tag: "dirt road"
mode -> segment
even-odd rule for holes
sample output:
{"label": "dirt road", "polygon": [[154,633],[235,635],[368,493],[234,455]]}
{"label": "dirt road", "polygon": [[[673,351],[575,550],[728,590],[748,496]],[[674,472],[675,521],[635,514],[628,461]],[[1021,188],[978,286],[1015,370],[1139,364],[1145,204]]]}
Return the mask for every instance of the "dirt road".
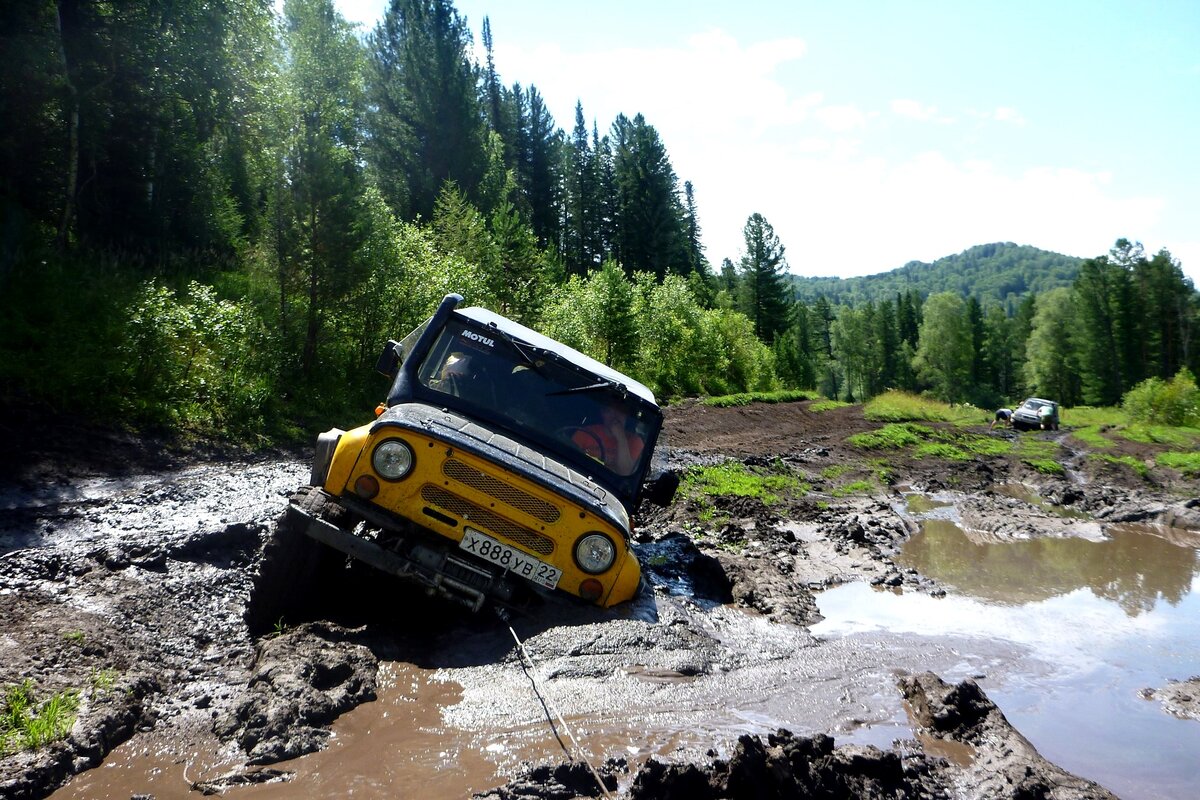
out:
{"label": "dirt road", "polygon": [[[935,647],[900,636],[861,641],[821,640],[808,631],[820,618],[815,591],[853,582],[942,597],[948,588],[895,558],[917,526],[900,501],[904,494],[954,492],[964,526],[983,539],[1102,537],[1113,522],[1140,522],[1177,532],[1200,531],[1200,492],[1195,482],[1158,469],[1143,476],[1091,458],[1067,432],[1040,435],[1068,470],[1049,478],[1018,456],[980,456],[953,462],[899,452],[865,452],[846,437],[874,428],[855,406],[815,412],[808,403],[716,409],[690,403],[668,409],[664,457],[676,470],[731,459],[763,474],[786,475],[793,489],[774,499],[684,493],[669,509],[642,509],[637,550],[654,590],[612,612],[562,607],[510,622],[535,664],[526,673],[507,624],[489,616],[471,617],[355,573],[326,588],[323,617],[252,639],[242,619],[263,542],[308,467],[295,457],[186,459],[181,467],[138,440],[110,440],[82,462],[68,447],[10,464],[0,493],[0,685],[31,680],[41,696],[78,691],[80,716],[67,740],[0,758],[0,797],[59,797],[186,797],[196,790],[229,790],[245,797],[339,796],[349,780],[366,780],[363,796],[392,796],[405,785],[450,798],[490,790],[494,798],[600,796],[591,769],[561,763],[579,752],[562,730],[552,736],[536,689],[552,699],[591,749],[611,791],[632,797],[759,797],[817,791],[880,797],[1108,797],[1106,789],[1043,760],[972,679],[1022,656],[1003,642],[965,650],[946,636]],[[1186,677],[1154,688],[1166,713],[1196,723],[1195,688]],[[912,735],[899,743],[864,744],[873,726],[892,717],[901,700],[911,709]],[[406,720],[385,753],[378,733],[355,738],[356,725],[378,732],[388,714]],[[1119,452],[1145,459],[1147,446],[1124,442]],[[337,752],[342,765],[313,766],[323,752]],[[371,755],[354,761],[346,741]],[[390,709],[369,723],[360,715]]]}

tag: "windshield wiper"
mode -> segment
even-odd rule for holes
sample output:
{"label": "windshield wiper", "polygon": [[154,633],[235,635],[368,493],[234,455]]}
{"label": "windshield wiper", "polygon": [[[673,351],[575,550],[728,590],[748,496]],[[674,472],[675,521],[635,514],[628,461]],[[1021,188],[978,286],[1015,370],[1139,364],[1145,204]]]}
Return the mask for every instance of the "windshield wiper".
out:
{"label": "windshield wiper", "polygon": [[495,334],[505,341],[519,356],[522,361],[522,365],[529,367],[540,373],[543,371],[543,365],[538,363],[536,359],[530,352],[546,357],[556,355],[548,351],[531,344],[519,341],[493,323],[488,325],[489,331]]}
{"label": "windshield wiper", "polygon": [[550,392],[545,396],[554,396],[596,391],[603,390],[607,390],[615,394],[624,399],[628,393],[626,387],[622,384],[612,381],[603,379],[596,383],[575,387]]}

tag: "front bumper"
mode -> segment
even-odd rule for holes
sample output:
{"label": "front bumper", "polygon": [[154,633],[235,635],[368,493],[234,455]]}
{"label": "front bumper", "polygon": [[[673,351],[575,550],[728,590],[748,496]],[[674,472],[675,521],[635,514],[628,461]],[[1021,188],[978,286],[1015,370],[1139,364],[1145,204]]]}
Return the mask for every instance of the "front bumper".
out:
{"label": "front bumper", "polygon": [[381,532],[364,519],[351,530],[344,529],[291,503],[287,511],[296,527],[307,536],[372,567],[425,588],[429,594],[436,594],[463,605],[477,613],[489,599],[502,605],[511,605],[516,592],[516,586],[508,575],[497,570],[429,537],[413,534],[403,537],[397,549],[386,548],[373,540]]}

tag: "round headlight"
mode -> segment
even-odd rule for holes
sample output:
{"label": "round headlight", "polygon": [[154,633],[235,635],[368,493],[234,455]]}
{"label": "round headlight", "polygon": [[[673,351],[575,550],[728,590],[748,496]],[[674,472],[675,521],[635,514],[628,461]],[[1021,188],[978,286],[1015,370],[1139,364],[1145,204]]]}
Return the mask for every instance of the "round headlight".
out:
{"label": "round headlight", "polygon": [[404,478],[412,470],[414,463],[414,456],[410,447],[402,441],[397,439],[388,439],[378,445],[372,455],[372,464],[376,472],[386,480],[398,480]]}
{"label": "round headlight", "polygon": [[580,538],[575,545],[574,554],[577,565],[585,572],[592,574],[598,574],[610,569],[616,557],[616,548],[612,540],[607,536],[600,533],[589,533]]}

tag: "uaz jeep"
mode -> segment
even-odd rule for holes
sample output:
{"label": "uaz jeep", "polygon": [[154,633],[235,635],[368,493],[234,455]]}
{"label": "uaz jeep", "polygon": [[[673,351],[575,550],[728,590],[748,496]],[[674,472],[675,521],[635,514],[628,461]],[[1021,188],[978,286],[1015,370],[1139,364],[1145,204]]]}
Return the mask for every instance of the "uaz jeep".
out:
{"label": "uaz jeep", "polygon": [[311,576],[334,550],[477,610],[488,602],[517,607],[553,589],[605,607],[631,599],[639,589],[641,570],[630,545],[631,515],[644,490],[657,502],[666,503],[674,487],[669,479],[644,484],[663,418],[650,389],[577,351],[481,307],[459,309],[460,295],[447,295],[434,315],[400,342],[388,341],[377,368],[392,379],[391,389],[374,422],[348,431],[334,429],[319,435],[308,486],[296,494],[266,551],[248,614],[252,627],[263,629],[276,621],[285,588]]}

